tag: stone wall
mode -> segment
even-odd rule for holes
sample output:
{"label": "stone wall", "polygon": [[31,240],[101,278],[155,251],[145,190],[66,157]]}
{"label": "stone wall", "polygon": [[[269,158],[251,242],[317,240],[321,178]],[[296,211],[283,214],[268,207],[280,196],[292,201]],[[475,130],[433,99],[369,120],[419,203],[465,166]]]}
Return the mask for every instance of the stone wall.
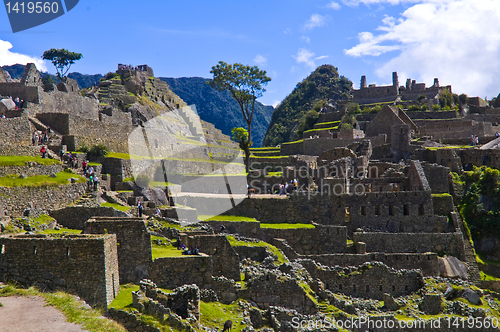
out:
{"label": "stone wall", "polygon": [[342,293],[346,295],[368,299],[373,299],[382,300],[385,293],[397,297],[411,294],[422,288],[424,284],[423,277],[420,271],[414,270],[396,270],[388,267],[382,263],[376,262],[366,263],[358,267],[354,268],[331,267],[319,266],[314,262],[309,260],[300,260],[299,262],[306,268],[313,278],[318,278],[324,283],[325,288],[335,293]]}
{"label": "stone wall", "polygon": [[40,147],[38,146],[34,147],[30,145],[4,145],[0,144],[0,155],[5,156],[40,156]]}
{"label": "stone wall", "polygon": [[201,255],[196,255],[194,256],[159,258],[155,259],[149,266],[149,278],[161,288],[173,288],[187,284],[195,284],[202,288],[210,288],[213,272],[213,262],[211,256]]}
{"label": "stone wall", "polygon": [[371,262],[375,261],[383,263],[389,267],[396,269],[417,269],[421,270],[424,276],[439,276],[438,257],[436,253],[381,253],[356,254],[343,253],[343,254],[306,255],[300,257],[304,259],[310,259],[322,265],[329,266],[338,266],[345,267],[362,265],[366,262]]}
{"label": "stone wall", "polygon": [[14,100],[17,96],[21,100],[27,101],[27,102],[39,104],[40,100],[40,96],[41,90],[38,86],[26,86],[22,83],[12,82],[7,83],[0,83],[0,96],[11,96]]}
{"label": "stone wall", "polygon": [[87,97],[83,97],[76,93],[70,93],[59,91],[53,91],[49,93],[40,92],[40,106],[36,109],[36,113],[66,113],[83,118],[98,121],[99,119],[98,114],[99,100]]}
{"label": "stone wall", "polygon": [[84,226],[83,234],[108,234],[106,233],[116,234],[117,241],[120,278],[123,282],[135,282],[148,277],[148,266],[152,260],[151,237],[142,218],[124,218],[102,217],[96,217],[87,221]]}
{"label": "stone wall", "polygon": [[311,300],[305,290],[298,284],[297,280],[285,274],[279,275],[276,273],[269,272],[252,278],[247,283],[247,289],[241,291],[242,297],[250,300],[258,304],[262,308],[268,308],[271,306],[280,306],[294,309],[302,313],[312,314],[318,311],[316,303]]}
{"label": "stone wall", "polygon": [[187,248],[193,248],[198,247],[201,252],[212,256],[213,276],[224,276],[239,282],[241,277],[240,272],[239,257],[235,250],[224,235],[196,235],[194,236],[189,236],[187,240]]}
{"label": "stone wall", "polygon": [[18,118],[0,118],[0,145],[20,145],[29,146],[32,144],[31,139],[31,135],[34,130],[31,125],[30,121],[25,117]]}
{"label": "stone wall", "polygon": [[[117,210],[112,207],[94,207],[78,206],[74,206],[66,207],[59,209],[54,209],[50,211],[50,216],[57,220],[59,224],[60,224],[67,228],[83,230],[85,222],[93,217],[97,216],[106,217],[125,217],[128,215],[121,211]],[[86,187],[86,184],[83,185]]]}
{"label": "stone wall", "polygon": [[391,233],[375,232],[369,233],[355,232],[353,236],[354,242],[362,242],[366,243],[366,252],[394,253],[415,253],[438,252],[443,252],[449,255],[454,256],[462,260],[464,259],[464,240],[461,232],[449,233]]}
{"label": "stone wall", "polygon": [[44,235],[20,235],[16,236],[0,236],[0,281],[6,282],[10,280],[14,280],[25,286],[35,285],[44,290],[61,290],[79,295],[89,304],[107,306],[119,292],[119,283],[118,264],[116,246],[116,237],[112,235],[88,236],[76,235],[57,237],[51,237]]}
{"label": "stone wall", "polygon": [[432,192],[433,193],[449,193],[449,174],[450,170],[448,167],[444,167],[440,165],[435,164],[425,163],[423,166],[424,171]]}
{"label": "stone wall", "polygon": [[19,175],[23,174],[28,177],[40,175],[48,175],[55,174],[62,171],[62,165],[36,165],[28,166],[0,166],[0,177],[8,175]]}
{"label": "stone wall", "polygon": [[449,216],[452,211],[453,213],[454,209],[453,198],[454,197],[449,194],[447,195],[439,195],[433,196],[433,200],[434,212],[437,215],[445,216]]}
{"label": "stone wall", "polygon": [[86,183],[79,183],[69,184],[68,185],[33,187],[0,187],[0,197],[2,197],[2,203],[7,215],[14,216],[21,216],[25,209],[30,209],[32,217],[36,217],[42,214],[48,214],[50,210],[59,208],[70,204],[76,201],[85,193],[86,187]]}

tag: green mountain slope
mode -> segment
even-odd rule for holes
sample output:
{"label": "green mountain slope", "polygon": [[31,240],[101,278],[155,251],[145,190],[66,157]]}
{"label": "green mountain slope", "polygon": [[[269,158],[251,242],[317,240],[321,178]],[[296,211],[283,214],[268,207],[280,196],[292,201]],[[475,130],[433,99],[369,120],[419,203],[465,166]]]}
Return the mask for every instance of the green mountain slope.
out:
{"label": "green mountain slope", "polygon": [[[231,135],[231,129],[235,127],[247,127],[238,104],[227,91],[219,91],[210,87],[206,82],[209,79],[197,77],[169,78],[161,77],[159,78],[166,82],[172,91],[185,101],[189,105],[195,104],[199,115],[202,120],[212,123],[226,135]],[[265,133],[268,127],[274,108],[271,106],[267,106],[260,103],[256,103],[252,127],[252,139],[254,147],[260,147]]]}
{"label": "green mountain slope", "polygon": [[352,91],[352,82],[343,76],[339,76],[337,69],[331,65],[322,65],[296,86],[294,90],[276,108],[273,113],[271,121],[263,141],[263,146],[275,146],[284,142],[292,141],[298,139],[296,132],[300,123],[304,118],[306,113],[311,110],[316,103],[320,101],[328,101],[335,102],[339,100],[346,100],[351,99]]}

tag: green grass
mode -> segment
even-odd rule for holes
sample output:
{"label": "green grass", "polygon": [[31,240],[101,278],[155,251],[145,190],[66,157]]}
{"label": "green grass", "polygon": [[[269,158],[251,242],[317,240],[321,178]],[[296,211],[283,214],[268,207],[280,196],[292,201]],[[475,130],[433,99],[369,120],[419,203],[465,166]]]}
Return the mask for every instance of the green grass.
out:
{"label": "green grass", "polygon": [[282,177],[283,173],[284,172],[268,172],[267,176],[272,177]]}
{"label": "green grass", "polygon": [[262,223],[260,224],[261,228],[281,229],[298,229],[311,228],[315,228],[315,226],[311,224],[307,224],[299,223],[295,224],[285,223],[279,223],[275,224],[269,223]]}
{"label": "green grass", "polygon": [[45,230],[38,233],[40,234],[77,234],[81,234],[82,230],[70,229],[66,228],[62,228],[58,230],[52,229],[54,230]]}
{"label": "green grass", "polygon": [[279,158],[287,159],[290,157],[288,156],[255,156],[251,158],[260,159],[281,159]]}
{"label": "green grass", "polygon": [[42,224],[47,224],[52,222],[56,220],[55,219],[46,214],[43,214],[33,220],[35,222],[44,223]]}
{"label": "green grass", "polygon": [[257,242],[237,241],[233,236],[227,235],[229,236],[226,236],[228,240],[232,246],[237,246],[258,247],[267,247],[269,251],[271,251],[278,259],[273,263],[278,266],[286,262],[288,262],[287,261],[284,256],[279,249],[272,245],[262,241]]}
{"label": "green grass", "polygon": [[303,141],[303,139],[300,139],[300,140],[289,142],[282,143],[282,145],[293,144],[298,143],[302,143]]}
{"label": "green grass", "polygon": [[230,320],[233,322],[232,331],[238,332],[243,330],[247,325],[241,323],[244,317],[243,311],[238,304],[240,300],[236,300],[231,304],[222,304],[218,302],[206,302],[200,301],[200,323],[205,326],[211,329],[216,329],[222,330],[225,321]]}
{"label": "green grass", "polygon": [[433,151],[441,149],[460,149],[471,148],[471,146],[469,145],[461,145],[459,146],[452,146],[434,147],[426,147],[426,149]]}
{"label": "green grass", "polygon": [[275,150],[277,151],[281,150],[277,147],[262,147],[258,148],[250,148],[250,151],[260,151]]}
{"label": "green grass", "polygon": [[148,156],[141,156],[128,154],[124,153],[119,153],[111,152],[106,155],[106,157],[122,159],[130,160],[128,159],[141,160],[145,159],[150,160],[174,160],[185,161],[196,162],[213,163],[222,164],[229,165],[227,164],[240,165],[245,165],[242,163],[232,162],[228,162],[216,160],[203,159],[197,158],[175,158],[155,157],[151,158]]}
{"label": "green grass", "polygon": [[22,179],[15,175],[11,175],[0,177],[0,187],[31,187],[54,186],[65,185],[70,184],[69,178],[75,178],[77,183],[85,183],[87,179],[77,174],[62,172],[57,173],[55,179],[47,175],[41,175],[29,177]]}
{"label": "green grass", "polygon": [[126,284],[124,285],[120,285],[120,291],[119,293],[111,303],[108,307],[110,308],[114,308],[117,310],[126,308],[131,306],[133,302],[132,299],[132,291],[137,291],[141,288],[140,287],[139,285],[130,284]]}
{"label": "green grass", "polygon": [[105,203],[101,203],[100,206],[105,207],[112,207],[116,209],[121,211],[126,212],[130,210],[130,207],[124,206],[121,205],[116,203],[111,203],[107,202]]}
{"label": "green grass", "polygon": [[82,325],[84,330],[94,332],[126,332],[126,329],[121,326],[117,323],[111,320],[103,318],[103,314],[102,310],[97,309],[86,309],[82,307],[82,303],[76,300],[75,296],[63,292],[47,293],[42,293],[33,287],[26,289],[20,289],[8,284],[7,286],[0,288],[0,296],[14,296],[18,295],[25,296],[36,296],[44,298],[46,303],[60,310],[66,317],[68,322]]}
{"label": "green grass", "polygon": [[498,278],[494,276],[487,274],[482,271],[480,271],[481,279],[481,280],[490,281],[500,281],[500,278]]}
{"label": "green grass", "polygon": [[305,131],[304,130],[304,134],[320,131],[333,130],[337,130],[338,128],[338,126],[333,126],[335,127],[324,128],[312,129]]}
{"label": "green grass", "polygon": [[155,236],[151,236],[152,246],[152,259],[154,260],[158,258],[171,257],[179,257],[183,256],[182,254],[182,250],[179,250],[172,245],[159,245],[154,243],[153,241],[156,240],[160,239],[164,241],[167,239],[161,237]]}
{"label": "green grass", "polygon": [[320,125],[333,124],[338,124],[342,121],[339,120],[337,121],[326,122],[316,123],[316,125]]}
{"label": "green grass", "polygon": [[45,165],[56,165],[61,164],[61,162],[57,160],[46,158],[42,158],[39,156],[34,157],[32,156],[0,156],[0,166],[24,166],[26,162],[37,162],[38,164]]}
{"label": "green grass", "polygon": [[216,216],[204,215],[198,215],[198,219],[200,220],[213,221],[223,221],[244,222],[257,222],[259,221],[254,218],[247,217],[241,216],[230,216],[220,215]]}
{"label": "green grass", "polygon": [[438,194],[431,194],[433,198],[434,197],[452,197],[452,195],[448,193],[440,193]]}
{"label": "green grass", "polygon": [[88,166],[101,166],[102,164],[94,162],[90,162],[89,161]]}

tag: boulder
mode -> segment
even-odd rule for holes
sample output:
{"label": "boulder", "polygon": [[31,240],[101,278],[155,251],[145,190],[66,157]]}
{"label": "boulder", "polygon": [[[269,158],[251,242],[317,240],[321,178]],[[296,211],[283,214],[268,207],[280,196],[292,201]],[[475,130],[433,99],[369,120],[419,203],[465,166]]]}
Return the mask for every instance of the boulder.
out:
{"label": "boulder", "polygon": [[482,302],[479,295],[474,291],[472,289],[466,288],[463,292],[461,296],[462,298],[466,299],[471,303],[477,305],[481,305],[482,303]]}
{"label": "boulder", "polygon": [[457,258],[452,256],[445,257],[438,257],[438,263],[441,277],[452,278],[457,278],[468,279],[467,267]]}

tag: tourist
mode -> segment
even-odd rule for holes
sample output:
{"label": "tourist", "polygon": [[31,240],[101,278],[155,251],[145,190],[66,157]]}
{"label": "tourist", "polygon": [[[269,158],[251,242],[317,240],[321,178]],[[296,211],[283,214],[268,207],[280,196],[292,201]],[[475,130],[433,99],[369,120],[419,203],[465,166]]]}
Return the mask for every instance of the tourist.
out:
{"label": "tourist", "polygon": [[88,184],[88,190],[91,191],[93,186],[93,177],[91,174],[88,179],[87,186]]}
{"label": "tourist", "polygon": [[97,175],[94,175],[93,182],[94,191],[97,191],[98,189],[98,179]]}
{"label": "tourist", "polygon": [[40,152],[42,156],[42,158],[44,158],[45,160],[47,152],[45,146],[41,146],[43,147],[41,148]]}
{"label": "tourist", "polygon": [[82,167],[84,175],[88,174],[87,173],[87,167],[88,161],[86,160],[85,159],[82,163]]}
{"label": "tourist", "polygon": [[475,138],[476,147],[477,146],[479,145],[479,140],[477,135]]}
{"label": "tourist", "polygon": [[142,218],[143,212],[143,206],[141,202],[139,200],[138,205],[138,209],[139,217]]}
{"label": "tourist", "polygon": [[224,225],[220,225],[220,233],[224,233],[225,231],[225,226]]}
{"label": "tourist", "polygon": [[162,217],[161,212],[162,211],[158,208],[156,208],[156,216],[160,218]]}
{"label": "tourist", "polygon": [[195,246],[194,250],[193,248],[193,253],[191,254],[195,255],[199,255],[199,250],[197,246]]}
{"label": "tourist", "polygon": [[94,172],[94,170],[93,166],[91,166],[88,168],[88,172],[91,176]]}

